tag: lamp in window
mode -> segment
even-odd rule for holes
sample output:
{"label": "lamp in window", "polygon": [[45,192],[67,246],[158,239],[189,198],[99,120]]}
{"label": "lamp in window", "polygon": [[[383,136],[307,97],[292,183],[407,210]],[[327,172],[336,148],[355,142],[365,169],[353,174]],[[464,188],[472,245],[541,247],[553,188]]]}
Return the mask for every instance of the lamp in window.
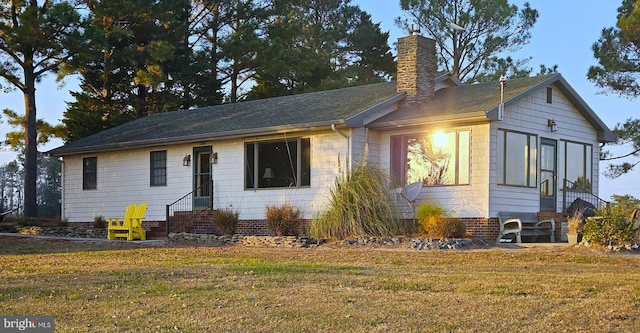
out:
{"label": "lamp in window", "polygon": [[265,170],[262,178],[266,180],[269,186],[271,185],[271,182],[273,178],[275,178],[271,168],[267,167]]}
{"label": "lamp in window", "polygon": [[185,155],[185,157],[183,159],[183,166],[189,166],[191,161],[191,155]]}
{"label": "lamp in window", "polygon": [[548,119],[547,121],[547,125],[552,133],[557,131],[557,124],[554,119]]}

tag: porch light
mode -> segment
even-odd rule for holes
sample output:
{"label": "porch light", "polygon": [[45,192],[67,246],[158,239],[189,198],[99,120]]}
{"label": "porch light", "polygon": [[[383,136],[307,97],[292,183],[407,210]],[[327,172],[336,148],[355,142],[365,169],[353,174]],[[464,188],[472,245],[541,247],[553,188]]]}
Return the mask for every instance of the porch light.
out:
{"label": "porch light", "polygon": [[213,164],[217,164],[218,160],[218,154],[219,153],[215,152],[211,155],[211,163]]}
{"label": "porch light", "polygon": [[557,131],[557,124],[554,119],[548,119],[547,121],[547,125],[552,133]]}
{"label": "porch light", "polygon": [[190,166],[191,159],[191,155],[185,155],[185,157],[183,159],[183,166]]}

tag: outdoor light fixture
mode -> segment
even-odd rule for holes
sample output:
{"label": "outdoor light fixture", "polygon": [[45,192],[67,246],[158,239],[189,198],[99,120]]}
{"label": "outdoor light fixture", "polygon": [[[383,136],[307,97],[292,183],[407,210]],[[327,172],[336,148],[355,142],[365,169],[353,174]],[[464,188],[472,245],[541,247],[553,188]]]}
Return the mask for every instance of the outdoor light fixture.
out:
{"label": "outdoor light fixture", "polygon": [[217,164],[218,160],[218,154],[219,153],[215,152],[211,155],[211,163],[213,164]]}
{"label": "outdoor light fixture", "polygon": [[557,131],[557,124],[554,119],[548,119],[547,121],[547,125],[552,133]]}
{"label": "outdoor light fixture", "polygon": [[185,155],[185,157],[183,159],[183,166],[189,166],[191,161],[191,155]]}

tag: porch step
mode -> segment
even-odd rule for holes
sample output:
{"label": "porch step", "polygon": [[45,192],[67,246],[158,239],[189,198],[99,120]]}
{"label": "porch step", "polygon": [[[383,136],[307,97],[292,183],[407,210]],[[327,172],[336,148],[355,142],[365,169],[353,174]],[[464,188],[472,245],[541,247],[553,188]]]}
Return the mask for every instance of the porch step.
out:
{"label": "porch step", "polygon": [[166,223],[158,223],[155,225],[150,226],[146,233],[146,238],[150,240],[158,240],[167,239],[166,227]]}

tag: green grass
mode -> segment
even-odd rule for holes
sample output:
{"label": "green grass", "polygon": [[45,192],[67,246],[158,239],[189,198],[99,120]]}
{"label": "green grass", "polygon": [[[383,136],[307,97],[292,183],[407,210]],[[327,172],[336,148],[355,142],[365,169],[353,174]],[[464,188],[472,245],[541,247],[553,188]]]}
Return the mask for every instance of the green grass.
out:
{"label": "green grass", "polygon": [[384,250],[369,248],[344,248],[328,246],[312,249],[165,246],[149,247],[126,243],[91,243],[39,240],[28,238],[0,237],[0,300],[3,315],[54,315],[57,332],[314,332],[321,331],[378,332],[613,331],[634,331],[638,328],[640,313],[640,255],[609,254],[582,248],[492,249],[465,251],[440,251]]}

